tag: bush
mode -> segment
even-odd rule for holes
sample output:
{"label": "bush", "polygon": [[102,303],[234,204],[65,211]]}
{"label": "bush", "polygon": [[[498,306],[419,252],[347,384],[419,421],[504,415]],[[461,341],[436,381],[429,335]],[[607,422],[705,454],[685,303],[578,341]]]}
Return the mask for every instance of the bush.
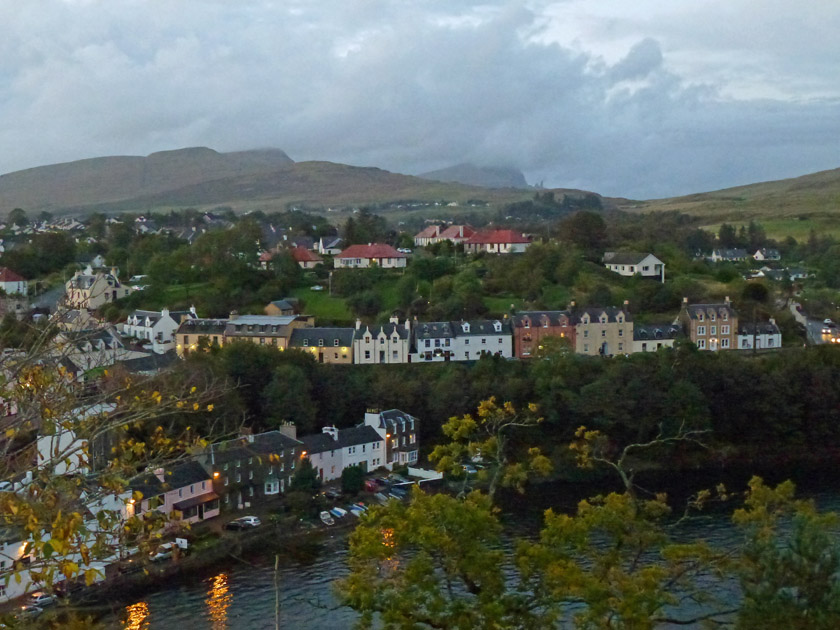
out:
{"label": "bush", "polygon": [[351,466],[343,470],[341,476],[341,482],[342,492],[348,494],[358,494],[364,488],[364,472],[360,466]]}

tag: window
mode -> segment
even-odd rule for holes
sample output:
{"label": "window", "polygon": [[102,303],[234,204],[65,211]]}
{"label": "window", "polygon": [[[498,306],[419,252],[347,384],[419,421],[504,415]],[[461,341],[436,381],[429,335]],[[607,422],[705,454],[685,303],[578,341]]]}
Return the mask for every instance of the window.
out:
{"label": "window", "polygon": [[774,345],[774,341],[772,337],[769,337],[767,341],[767,346],[769,347],[773,347]]}
{"label": "window", "polygon": [[621,352],[623,351],[623,343],[619,343],[618,346],[618,351]]}
{"label": "window", "polygon": [[365,359],[370,359],[370,352],[371,351],[367,350],[365,352]]}
{"label": "window", "polygon": [[589,330],[584,330],[584,338],[588,338],[589,336]]}
{"label": "window", "polygon": [[619,328],[618,332],[618,336],[621,337],[623,337],[623,332],[625,331],[621,328]]}
{"label": "window", "polygon": [[339,339],[334,339],[334,347],[338,347],[339,345]]}
{"label": "window", "polygon": [[697,329],[697,335],[701,335],[701,336],[706,334],[706,327],[704,326],[698,326]]}
{"label": "window", "polygon": [[481,343],[482,341],[482,345],[486,345],[486,338],[482,338]]}
{"label": "window", "polygon": [[237,483],[241,482],[241,474],[237,472],[236,475],[236,481]]}
{"label": "window", "polygon": [[503,343],[503,339],[502,338],[498,338],[498,343],[501,344]]}
{"label": "window", "polygon": [[203,481],[201,483],[201,489],[204,490],[205,490],[206,483],[207,482]]}
{"label": "window", "polygon": [[223,470],[226,471],[228,470],[228,463],[224,463],[223,466]]}
{"label": "window", "polygon": [[380,345],[384,345],[386,340],[384,337],[381,337],[379,341],[380,341]]}
{"label": "window", "polygon": [[249,470],[249,480],[252,480],[254,476],[254,473],[252,469],[250,472]]}
{"label": "window", "polygon": [[711,314],[710,312],[710,319],[711,321],[715,321],[716,319],[716,315],[713,311]]}
{"label": "window", "polygon": [[241,465],[241,461],[240,460],[236,460],[235,465],[238,469]]}
{"label": "window", "polygon": [[364,443],[362,446],[362,452],[364,453],[366,450],[366,446]]}
{"label": "window", "polygon": [[309,341],[308,339],[304,339],[303,341],[303,345],[304,347],[308,347],[309,345]]}
{"label": "window", "polygon": [[394,350],[392,354],[393,354],[393,359],[398,359],[398,355],[399,355],[398,351]]}
{"label": "window", "polygon": [[729,340],[728,338],[725,338],[721,339],[721,347],[724,348],[728,348],[729,346]]}
{"label": "window", "polygon": [[273,495],[279,493],[279,482],[275,480],[264,483],[264,494],[269,495]]}
{"label": "window", "polygon": [[729,325],[725,325],[721,326],[721,334],[723,335],[727,335],[730,333],[730,329]]}
{"label": "window", "polygon": [[440,343],[441,340],[439,339],[435,339],[435,347],[438,348],[439,348],[441,344]]}
{"label": "window", "polygon": [[716,335],[717,333],[717,326],[710,326],[710,335]]}
{"label": "window", "polygon": [[602,338],[606,337],[606,331],[607,330],[603,329],[601,331],[601,336]]}
{"label": "window", "polygon": [[425,347],[428,348],[431,346],[431,341],[428,339],[426,339],[425,342]]}
{"label": "window", "polygon": [[319,339],[318,341],[318,345],[319,347],[323,347],[324,345],[324,341],[323,339]]}
{"label": "window", "polygon": [[530,328],[530,321],[527,319],[525,319],[523,323],[524,328]]}
{"label": "window", "polygon": [[470,341],[469,339],[465,339],[464,341],[464,345],[469,345]]}
{"label": "window", "polygon": [[253,486],[249,486],[249,491],[248,493],[250,497],[253,497],[254,495],[254,488]]}
{"label": "window", "polygon": [[698,349],[702,350],[705,349],[706,345],[706,343],[705,339],[699,339],[697,343]]}
{"label": "window", "polygon": [[701,312],[699,312],[698,315],[698,321],[704,321],[704,314]]}
{"label": "window", "polygon": [[229,484],[229,478],[226,476],[224,479],[224,486],[228,486]]}
{"label": "window", "polygon": [[253,464],[253,457],[249,457],[248,462],[249,465]]}
{"label": "window", "polygon": [[589,351],[589,347],[588,344],[584,344],[583,348],[583,352],[585,353]]}

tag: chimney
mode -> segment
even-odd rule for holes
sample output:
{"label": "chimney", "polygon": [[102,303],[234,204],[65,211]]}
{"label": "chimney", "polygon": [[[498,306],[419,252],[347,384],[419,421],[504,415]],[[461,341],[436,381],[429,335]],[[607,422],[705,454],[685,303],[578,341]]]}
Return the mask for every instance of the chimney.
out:
{"label": "chimney", "polygon": [[194,305],[191,305],[189,311],[193,317],[197,317],[196,309]]}
{"label": "chimney", "polygon": [[689,302],[688,297],[683,297],[682,303],[687,306]]}
{"label": "chimney", "polygon": [[395,325],[398,325],[399,323],[399,319],[397,315],[392,315],[389,319],[389,323],[391,323]]}
{"label": "chimney", "polygon": [[169,314],[169,310],[167,307],[163,307],[161,311],[161,316],[163,317],[167,317]]}
{"label": "chimney", "polygon": [[411,330],[410,325],[410,321],[407,317],[404,324],[404,325],[405,328],[408,333]]}
{"label": "chimney", "polygon": [[623,304],[625,312],[629,312],[629,304],[630,306],[629,300],[624,300]]}
{"label": "chimney", "polygon": [[234,310],[230,312],[229,316],[229,320],[234,320],[238,319],[239,315],[239,314],[237,310]]}
{"label": "chimney", "polygon": [[156,468],[153,472],[155,476],[161,483],[165,483],[165,473],[163,468]]}
{"label": "chimney", "polygon": [[334,426],[326,426],[322,428],[322,433],[329,435],[336,441],[338,440],[338,429]]}
{"label": "chimney", "polygon": [[111,275],[115,278],[118,278],[118,271],[116,267],[114,266],[112,266],[110,271]]}
{"label": "chimney", "polygon": [[728,296],[726,296],[724,302],[728,307],[730,304],[730,297]]}
{"label": "chimney", "polygon": [[361,319],[357,318],[356,320],[355,327],[356,330],[360,330],[361,324],[362,324]]}
{"label": "chimney", "polygon": [[297,436],[296,425],[290,422],[285,422],[278,427],[278,431],[283,435],[296,440]]}
{"label": "chimney", "polygon": [[775,325],[776,323],[775,318],[771,317],[770,319],[769,317],[769,322],[771,325]]}

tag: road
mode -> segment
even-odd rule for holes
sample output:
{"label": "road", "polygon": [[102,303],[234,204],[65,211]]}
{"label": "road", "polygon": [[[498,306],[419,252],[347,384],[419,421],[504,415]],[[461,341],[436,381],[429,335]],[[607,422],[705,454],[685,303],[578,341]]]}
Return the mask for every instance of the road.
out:
{"label": "road", "polygon": [[800,305],[795,302],[791,302],[789,308],[797,322],[804,326],[806,330],[808,344],[813,345],[820,345],[828,342],[829,336],[822,333],[824,325],[823,321],[809,318],[799,309]]}

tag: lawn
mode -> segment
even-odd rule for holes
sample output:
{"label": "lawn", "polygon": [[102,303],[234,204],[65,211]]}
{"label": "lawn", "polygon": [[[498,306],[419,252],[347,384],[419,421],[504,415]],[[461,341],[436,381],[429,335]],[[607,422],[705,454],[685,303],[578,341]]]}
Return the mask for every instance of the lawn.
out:
{"label": "lawn", "polygon": [[[790,236],[801,242],[807,241],[812,230],[821,236],[828,235],[840,237],[840,221],[837,217],[813,215],[801,218],[796,217],[765,219],[755,219],[763,227],[768,237],[781,241]],[[721,223],[703,226],[703,229],[718,234]],[[728,223],[737,229],[748,222],[735,222]]]}
{"label": "lawn", "polygon": [[301,300],[304,304],[303,310],[305,314],[314,316],[318,325],[322,325],[322,322],[330,321],[337,324],[342,323],[347,324],[353,321],[353,316],[344,299],[336,296],[330,296],[326,288],[322,291],[312,291],[308,286],[292,290],[292,296]]}
{"label": "lawn", "polygon": [[484,303],[491,313],[499,316],[510,313],[511,304],[516,310],[520,310],[523,308],[525,301],[521,298],[508,295],[506,296],[487,296],[483,298]]}

